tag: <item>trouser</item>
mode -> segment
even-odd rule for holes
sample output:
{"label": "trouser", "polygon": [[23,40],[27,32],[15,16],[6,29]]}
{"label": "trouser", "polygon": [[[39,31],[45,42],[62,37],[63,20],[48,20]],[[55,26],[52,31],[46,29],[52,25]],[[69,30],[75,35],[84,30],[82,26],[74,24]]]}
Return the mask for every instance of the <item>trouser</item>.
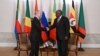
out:
{"label": "trouser", "polygon": [[39,41],[31,41],[31,51],[29,56],[38,56],[39,48]]}
{"label": "trouser", "polygon": [[68,40],[59,40],[57,41],[58,49],[58,55],[61,56],[68,56]]}

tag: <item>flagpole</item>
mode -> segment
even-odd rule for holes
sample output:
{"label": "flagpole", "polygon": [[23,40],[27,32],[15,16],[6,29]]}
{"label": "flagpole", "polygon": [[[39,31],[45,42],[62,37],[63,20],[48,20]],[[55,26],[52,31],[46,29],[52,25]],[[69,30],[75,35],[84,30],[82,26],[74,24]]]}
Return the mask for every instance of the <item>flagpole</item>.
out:
{"label": "flagpole", "polygon": [[[79,39],[80,34],[78,32],[78,23],[76,21],[76,26],[75,35],[78,39],[77,41],[78,43]],[[82,47],[82,43],[80,41],[78,51],[84,51],[84,49]],[[74,8],[74,0],[72,0],[72,5]],[[76,16],[77,16],[77,15],[76,14]],[[76,17],[75,16],[75,18],[76,18]],[[77,21],[78,21],[78,20],[77,19]],[[77,45],[78,45],[79,44],[77,44]]]}
{"label": "flagpole", "polygon": [[82,43],[80,43],[80,48],[79,46],[78,51],[85,51],[82,47]]}
{"label": "flagpole", "polygon": [[[14,47],[14,50],[18,50],[18,37],[17,36],[15,36],[16,37],[16,42],[17,42],[17,44],[16,47]],[[19,0],[17,0],[17,10],[16,10],[16,15],[19,15],[17,14],[18,12],[17,10],[19,10]],[[16,21],[15,21],[15,25],[16,25]],[[17,20],[18,18],[15,19]],[[16,29],[15,30],[16,31]],[[18,17],[18,16],[17,16]],[[16,26],[15,26],[16,27]],[[16,33],[17,34],[17,33]]]}
{"label": "flagpole", "polygon": [[[82,43],[80,41],[78,51],[85,51],[82,47]],[[78,35],[78,41],[79,39],[79,33]],[[78,29],[78,28],[77,26],[77,31]],[[78,24],[76,25],[78,26]],[[81,1],[82,1],[83,0],[81,0]],[[79,20],[79,19],[78,18],[78,20]]]}
{"label": "flagpole", "polygon": [[61,10],[61,1],[59,0],[58,5],[59,3],[58,9]]}

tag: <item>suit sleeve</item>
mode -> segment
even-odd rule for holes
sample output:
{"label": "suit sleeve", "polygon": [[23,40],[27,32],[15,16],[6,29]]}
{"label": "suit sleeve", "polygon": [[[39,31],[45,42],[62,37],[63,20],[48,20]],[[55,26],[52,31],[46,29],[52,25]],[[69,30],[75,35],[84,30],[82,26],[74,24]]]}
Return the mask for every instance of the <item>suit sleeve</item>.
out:
{"label": "suit sleeve", "polygon": [[64,22],[65,20],[65,25],[64,23],[66,30],[66,36],[70,37],[70,24],[68,18],[65,18]]}
{"label": "suit sleeve", "polygon": [[52,29],[56,27],[56,20],[55,18],[53,25],[50,26],[50,29]]}
{"label": "suit sleeve", "polygon": [[45,28],[42,28],[39,21],[35,19],[34,18],[33,22],[38,29],[41,30],[46,31]]}

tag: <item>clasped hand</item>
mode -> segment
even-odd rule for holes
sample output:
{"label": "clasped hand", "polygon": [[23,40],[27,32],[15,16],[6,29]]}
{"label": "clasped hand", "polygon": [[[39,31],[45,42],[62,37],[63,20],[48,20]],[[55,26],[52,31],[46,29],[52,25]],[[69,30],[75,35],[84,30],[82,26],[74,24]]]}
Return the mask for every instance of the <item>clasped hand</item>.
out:
{"label": "clasped hand", "polygon": [[49,27],[46,27],[46,30],[49,31],[50,30]]}

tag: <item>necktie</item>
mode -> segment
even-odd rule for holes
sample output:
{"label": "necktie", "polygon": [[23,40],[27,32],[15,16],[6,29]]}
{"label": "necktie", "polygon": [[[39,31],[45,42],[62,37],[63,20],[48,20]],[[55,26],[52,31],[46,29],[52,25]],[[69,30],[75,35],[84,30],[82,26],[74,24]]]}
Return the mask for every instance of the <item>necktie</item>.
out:
{"label": "necktie", "polygon": [[60,19],[59,17],[57,20],[57,24],[60,20]]}
{"label": "necktie", "polygon": [[41,27],[43,27],[41,20],[40,23]]}

